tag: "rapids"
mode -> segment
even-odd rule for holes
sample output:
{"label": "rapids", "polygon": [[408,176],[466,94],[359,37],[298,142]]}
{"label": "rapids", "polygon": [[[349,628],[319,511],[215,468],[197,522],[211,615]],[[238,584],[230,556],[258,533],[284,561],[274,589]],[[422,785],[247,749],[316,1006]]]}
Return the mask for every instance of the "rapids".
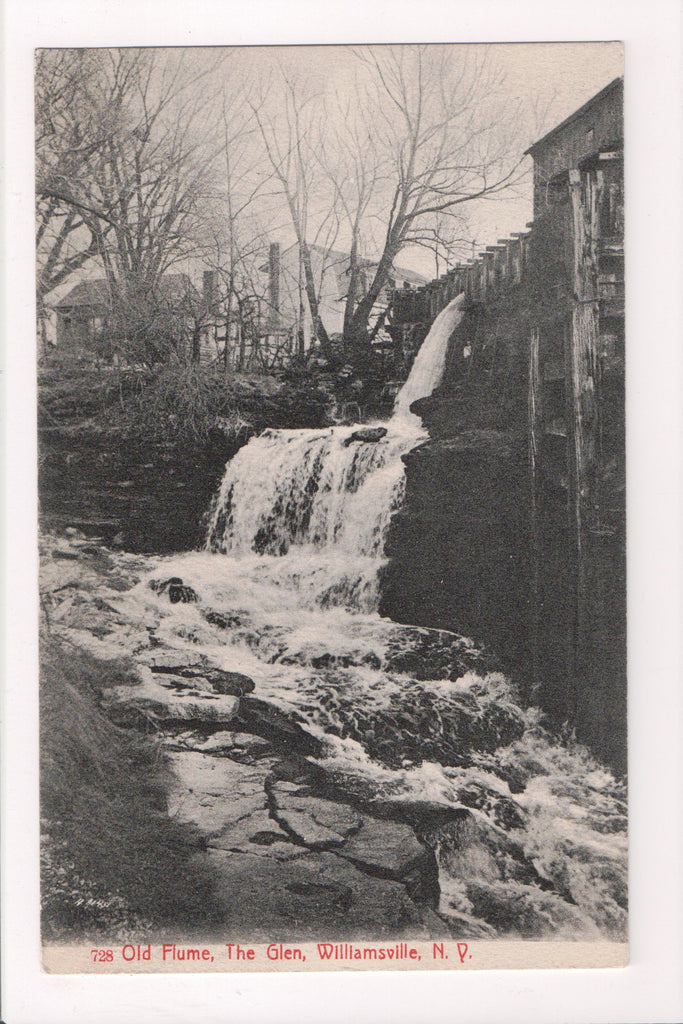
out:
{"label": "rapids", "polygon": [[[376,442],[352,441],[353,427],[265,432],[243,447],[229,464],[209,514],[205,551],[147,560],[139,583],[126,593],[106,597],[129,629],[89,643],[101,657],[132,650],[151,636],[166,649],[198,653],[225,670],[247,674],[255,683],[254,695],[290,717],[319,742],[322,753],[312,760],[343,789],[382,805],[461,809],[469,815],[467,827],[426,820],[416,831],[435,854],[439,870],[440,914],[477,934],[577,938],[622,938],[625,929],[626,851],[624,788],[579,745],[550,739],[536,710],[522,710],[512,685],[467,638],[443,631],[402,626],[380,617],[376,610],[385,532],[403,497],[403,455],[426,438],[419,421],[410,411],[411,402],[430,393],[440,380],[449,338],[462,315],[458,297],[437,318],[397,399],[386,435]],[[196,599],[174,603],[148,584],[158,577],[179,577]]]}

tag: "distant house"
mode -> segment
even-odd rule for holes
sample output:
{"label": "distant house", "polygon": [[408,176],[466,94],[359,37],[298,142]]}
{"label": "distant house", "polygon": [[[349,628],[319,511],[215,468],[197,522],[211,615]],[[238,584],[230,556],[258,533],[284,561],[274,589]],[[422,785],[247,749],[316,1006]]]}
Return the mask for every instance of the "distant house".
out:
{"label": "distant house", "polygon": [[106,329],[111,312],[111,303],[107,281],[102,279],[78,283],[55,307],[56,315],[56,341],[59,346],[67,345],[74,348],[89,347],[98,342]]}
{"label": "distant house", "polygon": [[[310,348],[313,338],[313,325],[305,289],[298,244],[292,245],[281,253],[276,242],[270,248],[269,262],[260,268],[269,277],[267,325],[270,331],[284,333],[302,331],[305,351]],[[320,316],[329,336],[340,335],[343,330],[344,313],[349,291],[351,258],[349,253],[313,244],[309,246],[313,275],[319,301]],[[410,270],[395,266],[376,304],[378,312],[388,305],[393,289],[404,285],[419,286],[426,282],[427,278]],[[364,258],[360,263],[360,278],[357,284],[359,296],[367,293],[378,264]]]}
{"label": "distant house", "polygon": [[56,343],[58,348],[86,356],[109,357],[119,349],[125,350],[128,340],[137,333],[146,332],[149,336],[166,334],[181,343],[190,339],[201,303],[201,297],[186,274],[169,275],[163,276],[157,288],[130,294],[122,301],[115,296],[108,279],[100,278],[79,283],[55,305],[56,319]]}

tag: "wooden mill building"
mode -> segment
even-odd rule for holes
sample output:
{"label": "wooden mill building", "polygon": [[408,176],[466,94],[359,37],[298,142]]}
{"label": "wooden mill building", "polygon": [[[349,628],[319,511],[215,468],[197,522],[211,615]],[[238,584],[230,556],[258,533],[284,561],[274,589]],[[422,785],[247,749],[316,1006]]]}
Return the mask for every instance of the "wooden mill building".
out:
{"label": "wooden mill building", "polygon": [[[504,615],[514,603],[509,635],[524,636],[525,651],[514,651],[524,676],[541,692],[541,705],[571,720],[593,706],[589,733],[602,733],[607,747],[612,721],[622,720],[625,707],[624,190],[623,157],[623,80],[619,77],[527,149],[533,163],[533,220],[524,231],[489,246],[475,259],[455,267],[423,288],[395,292],[390,327],[397,342],[418,331],[422,337],[440,310],[455,296],[465,293],[465,314],[450,341],[443,385],[418,407],[434,437],[459,438],[476,431],[483,449],[495,435],[498,450],[517,451],[523,477],[517,504],[524,512],[501,511],[501,532],[519,538],[522,567],[514,581],[502,570],[479,606],[495,606]],[[456,604],[457,615],[465,608],[467,629],[487,631],[489,616]],[[514,543],[500,561],[518,557]],[[457,562],[456,548],[442,556]],[[481,565],[482,577],[489,578],[490,565]],[[500,598],[501,581],[510,591]]]}

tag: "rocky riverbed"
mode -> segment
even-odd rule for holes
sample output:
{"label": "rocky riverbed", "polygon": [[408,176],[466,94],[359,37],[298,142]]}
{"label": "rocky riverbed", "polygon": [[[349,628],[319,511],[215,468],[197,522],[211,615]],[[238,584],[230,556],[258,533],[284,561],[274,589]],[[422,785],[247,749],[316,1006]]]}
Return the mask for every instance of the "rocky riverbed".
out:
{"label": "rocky riverbed", "polygon": [[456,937],[623,938],[626,926],[626,819],[624,786],[570,738],[562,744],[546,734],[538,711],[523,710],[509,684],[486,653],[451,632],[399,625],[373,614],[334,608],[323,629],[319,611],[277,608],[277,582],[270,581],[268,557],[236,559],[200,552],[171,558],[151,558],[111,550],[71,529],[68,535],[45,535],[41,542],[41,605],[43,624],[54,641],[106,661],[122,659],[132,667],[125,680],[102,693],[103,711],[118,728],[155,737],[173,772],[166,813],[191,828],[193,862],[211,878],[213,925],[237,941]]}

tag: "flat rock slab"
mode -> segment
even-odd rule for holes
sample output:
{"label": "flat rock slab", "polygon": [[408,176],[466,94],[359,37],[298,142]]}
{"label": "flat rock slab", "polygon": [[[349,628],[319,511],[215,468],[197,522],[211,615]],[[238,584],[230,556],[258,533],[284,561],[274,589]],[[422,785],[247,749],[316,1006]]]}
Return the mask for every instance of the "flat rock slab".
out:
{"label": "flat rock slab", "polygon": [[216,899],[223,926],[232,941],[247,942],[270,941],[304,941],[346,939],[357,941],[409,938],[414,939],[431,938],[420,910],[399,883],[366,875],[346,861],[328,852],[307,853],[286,863],[254,854],[233,853],[212,849],[196,856],[202,864],[213,870]]}
{"label": "flat rock slab", "polygon": [[194,652],[190,649],[181,651],[177,651],[170,649],[163,649],[157,650],[151,649],[139,655],[139,660],[145,662],[154,672],[175,672],[185,667],[205,665],[206,659],[198,652]]}
{"label": "flat rock slab", "polygon": [[283,789],[277,783],[271,792],[276,805],[275,816],[289,832],[310,848],[326,848],[343,845],[349,837],[360,828],[363,822],[361,815],[348,805],[306,795],[301,796]]}
{"label": "flat rock slab", "polygon": [[333,849],[340,856],[352,861],[361,868],[386,878],[401,880],[423,875],[427,889],[435,871],[435,864],[432,854],[420,843],[411,827],[403,822],[375,818],[346,804],[324,799],[294,790],[291,784],[279,782],[269,787],[270,798],[275,803],[274,815],[285,829],[310,848]]}
{"label": "flat rock slab", "polygon": [[216,668],[207,663],[201,664],[182,665],[174,668],[152,664],[150,668],[153,674],[169,675],[175,678],[182,678],[191,681],[199,679],[210,686],[217,693],[238,696],[252,692],[256,686],[253,679],[243,673]]}
{"label": "flat rock slab", "polygon": [[174,686],[172,677],[153,677],[146,669],[141,669],[141,685],[134,687],[116,687],[109,710],[110,717],[119,725],[136,727],[144,724],[146,719],[164,723],[185,722],[228,724],[235,718],[239,705],[239,697],[221,695],[194,687],[187,689]]}
{"label": "flat rock slab", "polygon": [[269,814],[266,809],[258,809],[230,824],[209,839],[208,846],[213,849],[246,853],[283,861],[306,855],[307,851],[303,848],[292,843],[289,836]]}
{"label": "flat rock slab", "polygon": [[247,755],[255,757],[263,756],[273,750],[270,742],[260,737],[246,733],[227,730],[220,730],[207,737],[201,734],[192,733],[175,738],[181,741],[185,748],[199,751],[207,754],[218,755],[226,753],[234,753],[237,758]]}
{"label": "flat rock slab", "polygon": [[183,823],[192,823],[205,835],[210,837],[217,835],[247,816],[257,811],[265,811],[267,799],[264,787],[269,768],[241,764],[226,758],[216,758],[194,751],[169,753],[176,782],[169,800],[168,814]]}

